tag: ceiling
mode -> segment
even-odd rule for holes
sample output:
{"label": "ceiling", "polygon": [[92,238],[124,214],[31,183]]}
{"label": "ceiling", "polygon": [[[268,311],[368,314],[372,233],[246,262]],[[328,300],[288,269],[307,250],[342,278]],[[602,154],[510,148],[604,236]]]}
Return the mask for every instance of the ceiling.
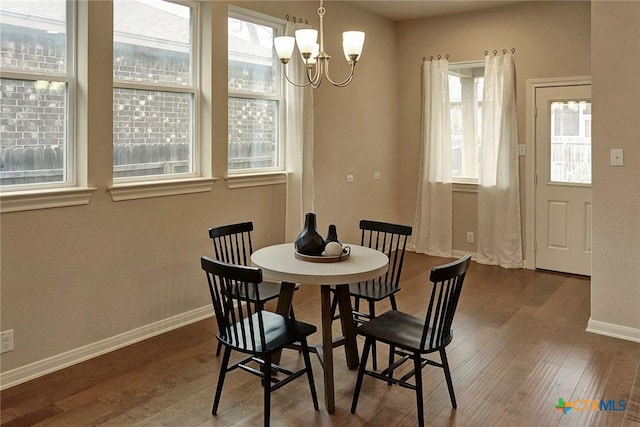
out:
{"label": "ceiling", "polygon": [[496,7],[519,2],[527,0],[408,0],[399,0],[395,1],[391,0],[350,0],[349,2],[378,15],[394,21],[403,21],[463,12]]}

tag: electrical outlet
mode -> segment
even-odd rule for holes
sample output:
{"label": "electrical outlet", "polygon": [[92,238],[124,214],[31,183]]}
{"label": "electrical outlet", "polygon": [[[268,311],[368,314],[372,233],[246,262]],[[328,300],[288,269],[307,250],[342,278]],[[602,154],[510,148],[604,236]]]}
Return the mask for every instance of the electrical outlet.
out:
{"label": "electrical outlet", "polygon": [[610,165],[613,166],[624,166],[623,153],[623,149],[610,149]]}
{"label": "electrical outlet", "polygon": [[467,234],[466,239],[467,243],[474,243],[474,233],[472,232],[467,232]]}
{"label": "electrical outlet", "polygon": [[346,182],[348,183],[352,183],[354,180],[354,175],[352,174],[348,174],[346,177]]}
{"label": "electrical outlet", "polygon": [[1,346],[1,353],[3,353],[11,351],[14,349],[14,332],[13,330],[9,330],[7,331],[1,332],[0,338]]}

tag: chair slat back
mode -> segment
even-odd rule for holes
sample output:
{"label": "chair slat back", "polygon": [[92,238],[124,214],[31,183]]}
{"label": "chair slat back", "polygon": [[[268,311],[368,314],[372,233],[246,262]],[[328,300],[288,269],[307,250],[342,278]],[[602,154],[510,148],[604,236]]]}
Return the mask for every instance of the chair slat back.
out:
{"label": "chair slat back", "polygon": [[398,289],[407,241],[412,232],[412,227],[408,226],[368,220],[360,220],[361,238],[361,246],[365,246],[385,253],[389,259],[389,267],[387,273],[374,281],[373,285],[379,285],[389,290]]}
{"label": "chair slat back", "polygon": [[[259,288],[258,284],[262,282],[262,271],[257,268],[226,263],[205,256],[201,258],[201,265],[206,274],[218,328],[218,334],[223,340],[240,349],[260,352],[267,348],[261,307],[256,303],[259,299]],[[252,293],[256,295],[257,299],[240,302],[232,297],[241,292]]]}
{"label": "chair slat back", "polygon": [[253,251],[252,246],[251,233],[253,230],[253,222],[244,222],[235,224],[225,225],[209,229],[209,235],[213,242],[214,252],[215,259],[226,263],[246,266],[250,265],[250,257]]}
{"label": "chair slat back", "polygon": [[421,340],[421,348],[432,348],[439,347],[446,344],[451,338],[451,329],[454,316],[468,267],[469,267],[471,256],[467,254],[456,261],[443,265],[432,268],[430,275],[430,280],[433,286],[425,319],[425,324]]}

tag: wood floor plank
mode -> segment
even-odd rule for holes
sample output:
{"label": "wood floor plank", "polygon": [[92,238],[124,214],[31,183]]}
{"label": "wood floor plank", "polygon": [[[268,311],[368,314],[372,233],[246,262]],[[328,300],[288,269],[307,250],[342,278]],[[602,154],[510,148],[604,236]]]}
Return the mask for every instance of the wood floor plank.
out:
{"label": "wood floor plank", "polygon": [[[454,322],[454,341],[446,348],[459,407],[453,410],[442,370],[430,365],[423,369],[425,421],[428,426],[544,426],[577,425],[640,427],[640,344],[584,332],[590,313],[590,281],[582,277],[543,271],[511,270],[472,263]],[[215,356],[215,321],[206,319],[0,392],[2,426],[185,426],[189,427],[261,425],[263,401],[259,379],[236,370],[228,375],[217,416],[211,416],[211,407],[221,358]],[[282,427],[297,426],[416,426],[415,392],[365,377],[356,415],[349,412],[357,371],[347,369],[344,352],[335,351],[335,414],[328,414],[321,402],[319,411],[313,410],[307,382],[302,377],[272,394],[272,425]],[[422,315],[430,289],[428,268],[451,260],[407,252],[402,279],[402,290],[397,296],[399,309],[415,315]],[[567,401],[583,399],[627,399],[626,411],[569,412],[565,415],[555,408],[560,397]],[[320,305],[318,287],[304,286],[293,294],[296,317],[310,323],[320,325]],[[323,396],[322,368],[317,358],[311,357],[318,396]],[[283,353],[283,364],[296,367],[303,363],[297,351],[288,350]],[[379,360],[386,360],[387,350],[384,345],[378,345]],[[386,301],[376,311],[382,313],[390,307]],[[340,334],[339,322],[333,322],[334,335]],[[320,333],[310,336],[310,342],[320,342]],[[273,302],[266,307],[275,311]],[[364,342],[358,337],[359,348]]]}

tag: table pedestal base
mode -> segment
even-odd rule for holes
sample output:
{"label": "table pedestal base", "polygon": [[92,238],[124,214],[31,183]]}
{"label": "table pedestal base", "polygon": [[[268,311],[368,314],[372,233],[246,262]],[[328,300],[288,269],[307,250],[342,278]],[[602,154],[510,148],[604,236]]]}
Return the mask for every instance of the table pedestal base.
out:
{"label": "table pedestal base", "polygon": [[[321,323],[322,345],[311,348],[317,353],[323,368],[326,410],[330,413],[335,412],[334,370],[333,357],[333,347],[344,345],[347,364],[348,369],[354,369],[358,367],[359,362],[356,338],[355,325],[352,318],[352,311],[348,285],[336,285],[335,290],[338,301],[343,336],[334,340],[332,333],[331,302],[331,290],[329,285],[320,285],[321,297],[321,310],[322,318]],[[289,316],[291,308],[294,290],[294,283],[282,283],[276,312],[283,315]],[[280,354],[273,356],[274,363],[279,363]]]}

